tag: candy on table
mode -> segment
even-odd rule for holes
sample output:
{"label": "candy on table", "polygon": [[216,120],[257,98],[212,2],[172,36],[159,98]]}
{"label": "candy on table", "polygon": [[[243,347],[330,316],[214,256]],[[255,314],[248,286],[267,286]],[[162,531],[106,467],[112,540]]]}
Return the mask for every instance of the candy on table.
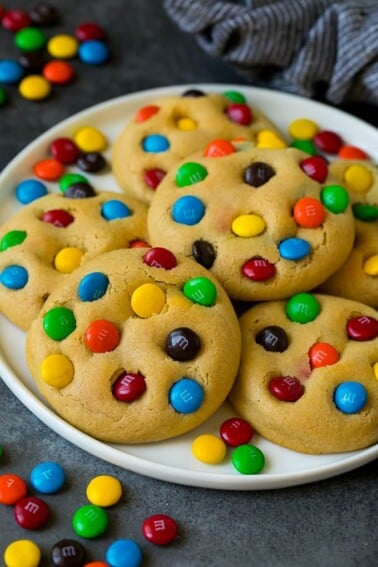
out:
{"label": "candy on table", "polygon": [[86,491],[86,495],[89,501],[93,504],[102,507],[107,507],[112,506],[118,502],[122,495],[122,485],[118,479],[109,475],[100,475],[92,479],[87,486]]}
{"label": "candy on table", "polygon": [[45,494],[54,494],[62,489],[66,480],[66,476],[63,467],[57,463],[52,461],[46,461],[48,462],[43,462],[35,466],[30,473],[30,481],[33,487],[39,492]]}
{"label": "candy on table", "polygon": [[45,526],[48,521],[50,514],[49,507],[43,499],[32,496],[27,496],[15,502],[14,515],[17,524],[25,529],[36,530]]}
{"label": "candy on table", "polygon": [[11,506],[27,495],[27,486],[25,482],[19,475],[11,473],[7,473],[0,476],[0,504],[3,504]]}
{"label": "candy on table", "polygon": [[72,521],[72,526],[75,533],[81,537],[87,539],[91,539],[96,538],[103,534],[107,530],[109,522],[108,513],[99,506],[91,504],[79,507],[75,512]]}
{"label": "candy on table", "polygon": [[85,547],[78,541],[69,538],[65,538],[56,542],[51,548],[50,553],[50,559],[53,566],[62,567],[73,565],[83,565],[86,559],[87,555]]}
{"label": "candy on table", "polygon": [[155,514],[145,519],[142,525],[142,532],[146,540],[153,544],[162,546],[170,544],[177,536],[178,528],[174,519],[167,515],[163,514]]}
{"label": "candy on table", "polygon": [[107,563],[112,567],[122,567],[126,565],[129,567],[138,567],[142,564],[143,558],[142,551],[138,543],[130,539],[119,539],[112,543],[107,549],[105,557]]}
{"label": "candy on table", "polygon": [[4,552],[4,561],[6,567],[37,567],[40,563],[42,555],[39,546],[29,539],[19,539],[21,540],[16,540],[7,545]]}

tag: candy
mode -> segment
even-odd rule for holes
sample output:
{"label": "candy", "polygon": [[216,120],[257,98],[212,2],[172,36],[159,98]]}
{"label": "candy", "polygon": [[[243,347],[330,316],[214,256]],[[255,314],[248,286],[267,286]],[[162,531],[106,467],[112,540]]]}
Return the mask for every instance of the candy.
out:
{"label": "candy", "polygon": [[196,89],[192,88],[194,89],[189,89],[184,92],[181,96],[184,97],[189,97],[196,98],[204,96],[206,96],[206,95],[202,90]]}
{"label": "candy", "polygon": [[247,126],[251,124],[253,120],[253,114],[250,108],[246,104],[238,103],[233,103],[227,108],[226,113],[230,120],[235,123]]}
{"label": "candy", "polygon": [[74,139],[79,149],[84,152],[101,152],[107,148],[107,142],[106,138],[99,129],[92,127],[81,127],[75,134]]}
{"label": "candy", "polygon": [[207,177],[208,173],[206,168],[202,165],[198,163],[194,162],[187,162],[179,167],[176,174],[176,183],[178,187],[183,187],[194,184],[200,182]]}
{"label": "candy", "polygon": [[342,186],[338,185],[327,185],[321,189],[320,197],[323,204],[328,210],[335,214],[339,214],[344,212],[348,206],[350,201],[349,196],[347,192]]}
{"label": "candy", "polygon": [[259,187],[269,181],[269,179],[275,175],[275,172],[271,166],[263,162],[256,162],[246,167],[244,174],[244,179],[245,183],[254,187]]}
{"label": "candy", "polygon": [[84,22],[77,26],[75,30],[75,36],[80,42],[84,42],[90,40],[98,40],[105,39],[105,35],[106,35],[104,30],[101,26],[94,22]]}
{"label": "candy", "polygon": [[363,150],[362,149],[352,145],[344,145],[339,149],[338,153],[338,157],[342,159],[348,159],[361,160],[368,159],[368,154]]}
{"label": "candy", "polygon": [[14,84],[19,82],[23,77],[25,72],[21,64],[16,61],[10,60],[0,60],[0,83],[5,84]]}
{"label": "candy", "polygon": [[265,230],[266,224],[264,220],[261,216],[254,214],[244,214],[240,215],[233,220],[231,227],[232,230],[237,236],[247,238],[259,235]]}
{"label": "candy", "polygon": [[42,380],[49,385],[57,389],[63,388],[69,384],[72,380],[74,375],[74,368],[72,362],[64,354],[49,354],[42,362],[40,368],[40,375]]}
{"label": "candy", "polygon": [[50,513],[49,508],[46,502],[39,498],[31,496],[27,496],[20,500],[15,504],[14,513],[15,519],[18,525],[26,529],[34,530],[39,529],[45,526],[49,518]]}
{"label": "candy", "polygon": [[316,228],[320,226],[324,222],[326,214],[324,207],[321,202],[317,199],[309,197],[302,198],[295,204],[293,212],[294,218],[298,225],[307,228]]}
{"label": "candy", "polygon": [[33,169],[34,174],[39,178],[43,180],[50,181],[55,181],[59,179],[63,175],[64,171],[64,165],[59,161],[54,158],[47,158],[42,160],[41,160],[34,164]]}
{"label": "candy", "polygon": [[53,84],[64,85],[70,83],[75,77],[75,71],[72,65],[65,61],[56,60],[52,60],[45,64],[42,70],[42,74],[49,82]]}
{"label": "candy", "polygon": [[118,401],[127,402],[131,402],[139,398],[146,390],[146,384],[145,379],[143,375],[139,373],[124,373],[118,377],[112,388],[112,392],[114,396]]}
{"label": "candy", "polygon": [[311,293],[300,293],[291,297],[286,304],[286,314],[291,321],[297,322],[303,324],[310,322],[316,319],[320,312],[320,305],[317,299]]}
{"label": "candy", "polygon": [[294,121],[290,124],[288,129],[289,133],[293,138],[303,140],[311,140],[317,133],[319,129],[318,125],[313,121],[305,118],[301,118]]}
{"label": "candy", "polygon": [[375,339],[378,335],[378,320],[372,317],[368,316],[361,315],[361,316],[351,318],[347,323],[346,328],[347,334],[350,339],[358,341],[367,341]]}
{"label": "candy", "polygon": [[318,342],[311,346],[309,351],[309,355],[310,363],[312,368],[317,368],[334,364],[339,360],[339,354],[333,345],[323,342]]}
{"label": "candy", "polygon": [[300,167],[308,177],[320,183],[323,183],[327,177],[328,173],[327,161],[323,157],[319,156],[312,156],[305,159],[300,163]]}
{"label": "candy", "polygon": [[5,103],[7,99],[7,94],[5,89],[0,85],[0,107],[5,104]]}
{"label": "candy", "polygon": [[344,172],[343,178],[345,182],[347,188],[352,191],[358,193],[365,193],[370,190],[373,184],[374,180],[372,175],[369,170],[365,166],[355,164],[348,167]]}
{"label": "candy", "polygon": [[24,267],[17,265],[8,265],[0,274],[0,283],[5,287],[9,289],[18,290],[24,288],[28,282],[29,278],[28,271]]}
{"label": "candy", "polygon": [[74,183],[67,188],[64,193],[64,196],[67,198],[79,199],[88,198],[92,197],[96,195],[96,193],[94,189],[89,183],[80,181]]}
{"label": "candy", "polygon": [[24,10],[16,9],[8,9],[4,14],[1,19],[1,23],[3,27],[9,31],[13,32],[17,32],[17,31],[30,25],[31,21],[29,15]]}
{"label": "candy", "polygon": [[249,279],[253,281],[264,281],[274,277],[276,273],[276,269],[274,264],[263,258],[259,257],[255,257],[250,259],[244,263],[241,269],[243,275]]}
{"label": "candy", "polygon": [[109,56],[109,51],[108,47],[105,42],[98,40],[94,39],[83,42],[79,47],[78,54],[80,59],[83,63],[91,65],[100,65],[104,63],[108,60]]}
{"label": "candy", "polygon": [[311,250],[311,246],[308,241],[301,238],[296,237],[292,237],[284,240],[279,243],[278,249],[280,254],[282,258],[289,260],[295,261],[300,260],[304,258],[310,254]]}
{"label": "candy", "polygon": [[147,186],[154,190],[156,189],[166,174],[166,171],[163,170],[158,168],[152,168],[154,169],[149,169],[144,172],[144,180]]}
{"label": "candy", "polygon": [[246,444],[250,442],[254,434],[254,431],[251,425],[245,420],[241,418],[233,417],[223,422],[220,427],[220,434],[224,442],[228,445],[232,447],[236,447],[240,445]]}
{"label": "candy", "polygon": [[239,472],[243,474],[256,474],[260,473],[263,469],[265,465],[265,458],[263,453],[260,449],[253,445],[244,444],[235,448],[232,453],[231,458],[232,463],[235,469]]}
{"label": "candy", "polygon": [[216,253],[211,243],[205,240],[200,239],[193,242],[192,247],[192,252],[195,260],[201,265],[208,269],[212,267],[216,258]]}
{"label": "candy", "polygon": [[216,287],[212,281],[207,278],[203,277],[196,277],[198,278],[193,278],[185,282],[183,289],[184,295],[193,302],[202,305],[207,306],[211,306],[215,304],[217,296],[217,291]]}
{"label": "candy", "polygon": [[130,539],[119,539],[112,543],[108,548],[105,555],[106,561],[111,567],[138,567],[142,564],[143,558],[140,546],[134,541]]}
{"label": "candy", "polygon": [[39,464],[32,469],[30,476],[30,481],[33,487],[39,492],[45,494],[54,494],[60,491],[64,486],[66,479],[65,473],[63,467],[56,462],[48,461]]}
{"label": "candy", "polygon": [[168,150],[170,146],[170,142],[165,136],[158,134],[152,134],[145,137],[142,141],[142,147],[145,152],[152,153],[160,153],[164,152]]}
{"label": "candy", "polygon": [[204,156],[214,158],[219,157],[223,157],[235,153],[236,150],[232,143],[221,139],[213,141],[206,147],[204,152]]}
{"label": "candy", "polygon": [[16,188],[16,196],[17,200],[23,204],[27,204],[47,194],[47,189],[45,185],[41,182],[37,180],[33,179],[25,179],[18,184]]}
{"label": "candy", "polygon": [[107,220],[112,220],[129,217],[132,213],[128,206],[123,202],[116,199],[111,200],[107,201],[102,205],[101,210],[101,215]]}
{"label": "candy", "polygon": [[29,10],[29,16],[31,20],[35,25],[42,26],[48,26],[57,24],[60,20],[60,16],[58,11],[55,7],[48,3],[40,2]]}
{"label": "candy", "polygon": [[138,316],[144,318],[149,318],[155,314],[160,313],[164,306],[166,301],[165,293],[158,285],[150,283],[145,283],[136,288],[133,293],[131,299],[131,307]]}
{"label": "candy", "polygon": [[84,547],[80,542],[70,539],[62,539],[53,545],[50,552],[50,558],[53,565],[57,567],[74,567],[83,565],[86,558],[86,551]]}
{"label": "candy", "polygon": [[171,543],[176,538],[178,529],[175,521],[171,517],[164,514],[155,514],[145,519],[142,525],[142,532],[147,541],[156,545],[166,545]]}
{"label": "candy", "polygon": [[360,220],[370,222],[378,219],[378,206],[371,205],[367,204],[354,204],[353,207],[353,213],[354,217]]}
{"label": "candy", "polygon": [[237,103],[242,104],[246,103],[246,99],[244,95],[238,91],[230,90],[226,91],[224,91],[223,94],[227,99],[234,103]]}
{"label": "candy", "polygon": [[18,501],[25,497],[27,493],[27,487],[25,481],[19,476],[15,474],[9,473],[0,476],[0,504],[13,505]]}
{"label": "candy", "polygon": [[358,412],[363,409],[366,404],[367,398],[366,388],[358,382],[352,381],[347,382],[344,382],[338,385],[334,392],[334,402],[337,408],[342,412],[348,414],[353,414]]}
{"label": "candy", "polygon": [[122,495],[122,487],[120,481],[115,477],[108,475],[100,475],[92,479],[87,486],[86,491],[86,495],[89,501],[93,504],[102,507],[107,507],[112,506],[118,502]]}
{"label": "candy", "polygon": [[47,50],[50,55],[54,58],[61,59],[72,58],[77,54],[78,50],[78,42],[76,38],[68,34],[58,34],[49,39],[47,46]]}
{"label": "candy", "polygon": [[90,323],[87,328],[84,335],[85,343],[92,352],[97,353],[103,353],[112,351],[118,346],[120,339],[120,335],[116,325],[109,321],[105,320],[95,320]]}
{"label": "candy", "polygon": [[78,289],[78,295],[81,301],[95,301],[103,297],[108,288],[109,280],[105,273],[99,272],[92,272],[83,277],[79,284]]}
{"label": "candy", "polygon": [[198,224],[203,217],[205,213],[205,205],[200,199],[195,196],[189,195],[181,197],[174,202],[172,209],[172,217],[174,221],[178,223],[183,224],[190,226]]}
{"label": "candy", "polygon": [[100,507],[92,504],[79,507],[74,514],[72,522],[73,529],[78,536],[87,539],[92,539],[101,535],[106,531],[109,522],[107,512]]}
{"label": "candy", "polygon": [[198,410],[202,405],[204,398],[204,391],[202,386],[195,380],[190,378],[185,377],[174,383],[169,392],[169,401],[173,408],[179,413],[189,414]]}
{"label": "candy", "polygon": [[138,123],[143,122],[147,120],[159,112],[160,109],[161,108],[155,105],[149,105],[139,109],[135,116],[134,120]]}
{"label": "candy", "polygon": [[54,140],[50,145],[49,149],[52,155],[59,161],[64,164],[70,165],[75,163],[79,156],[80,151],[75,142],[69,138],[61,137]]}
{"label": "candy", "polygon": [[51,224],[58,228],[64,228],[70,225],[74,220],[74,218],[69,212],[62,209],[53,209],[48,211],[44,212],[41,218],[43,222],[46,222]]}
{"label": "candy", "polygon": [[289,376],[278,376],[271,379],[268,386],[271,393],[277,398],[282,401],[289,402],[295,402],[302,396],[304,392],[304,388],[297,378]]}
{"label": "candy", "polygon": [[273,149],[282,149],[286,147],[286,143],[278,136],[276,132],[269,130],[264,130],[257,133],[256,138],[256,148]]}
{"label": "candy", "polygon": [[290,147],[293,147],[311,155],[315,155],[317,153],[317,149],[314,143],[310,140],[293,140],[290,145]]}
{"label": "candy", "polygon": [[24,27],[15,34],[14,39],[15,44],[20,50],[25,51],[36,51],[41,49],[45,46],[46,42],[46,37],[42,30],[34,27]]}
{"label": "candy", "polygon": [[314,143],[317,148],[321,151],[332,154],[337,154],[342,146],[343,144],[342,138],[336,133],[332,131],[325,130],[323,131],[318,131],[314,138]]}
{"label": "candy", "polygon": [[197,355],[201,347],[201,341],[198,335],[191,329],[187,327],[180,327],[171,331],[166,338],[165,347],[166,353],[174,360],[182,362],[194,359]]}
{"label": "candy", "polygon": [[4,556],[5,567],[38,567],[41,559],[41,551],[37,544],[30,540],[26,539],[12,541],[5,549]]}
{"label": "candy", "polygon": [[161,247],[154,247],[149,250],[143,255],[143,260],[148,266],[152,267],[161,268],[169,270],[177,266],[177,261],[175,255],[169,250],[165,248]]}
{"label": "candy", "polygon": [[63,340],[73,332],[76,327],[76,320],[74,314],[70,309],[63,307],[54,307],[45,314],[43,318],[43,328],[48,337],[54,340],[59,341]]}
{"label": "candy", "polygon": [[369,257],[364,261],[363,266],[363,271],[368,275],[373,277],[378,276],[378,254],[376,254]]}
{"label": "candy", "polygon": [[42,100],[48,97],[51,91],[51,85],[44,77],[37,75],[29,75],[22,80],[19,84],[19,91],[22,96],[26,99],[35,101]]}
{"label": "candy", "polygon": [[195,457],[202,462],[209,464],[217,464],[224,460],[226,453],[226,446],[222,439],[220,439],[216,436],[211,434],[204,434],[195,438],[192,444],[192,452]]}
{"label": "candy", "polygon": [[27,235],[26,231],[14,230],[6,233],[3,237],[0,242],[0,251],[4,251],[11,247],[20,245],[26,239]]}
{"label": "candy", "polygon": [[104,157],[100,153],[96,151],[90,152],[84,152],[80,154],[77,160],[77,166],[83,171],[92,173],[96,173],[102,170],[106,165],[106,161]]}
{"label": "candy", "polygon": [[188,117],[181,117],[176,121],[176,125],[178,129],[185,131],[192,131],[196,129],[198,127],[196,122],[190,118]]}
{"label": "candy", "polygon": [[255,341],[264,348],[267,352],[283,352],[287,349],[289,342],[288,337],[284,329],[281,327],[273,325],[262,328],[256,335]]}
{"label": "candy", "polygon": [[17,59],[20,64],[23,68],[26,73],[31,74],[40,74],[43,67],[46,63],[46,56],[45,51],[32,51],[28,52],[24,51],[19,54]]}

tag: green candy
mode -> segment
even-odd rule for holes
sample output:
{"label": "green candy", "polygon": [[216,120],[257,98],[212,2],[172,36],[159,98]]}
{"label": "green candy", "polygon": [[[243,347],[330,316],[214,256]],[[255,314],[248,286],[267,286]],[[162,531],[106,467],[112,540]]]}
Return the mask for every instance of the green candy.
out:
{"label": "green candy", "polygon": [[230,90],[228,91],[223,92],[223,95],[233,103],[244,104],[246,103],[246,99],[243,94],[238,91]]}
{"label": "green candy", "polygon": [[89,183],[88,179],[84,176],[80,174],[76,173],[65,173],[59,180],[59,185],[60,189],[63,193],[71,186],[76,183],[81,182],[89,184]]}
{"label": "green candy", "polygon": [[95,538],[103,534],[107,529],[109,521],[106,511],[101,507],[94,505],[86,505],[77,509],[73,517],[72,523],[73,529],[78,536],[87,539]]}
{"label": "green candy", "polygon": [[60,341],[64,339],[74,331],[76,327],[76,320],[74,314],[70,309],[63,307],[55,307],[50,310],[44,315],[43,322],[43,327],[46,334],[53,340]]}
{"label": "green candy", "polygon": [[290,146],[298,149],[310,155],[316,155],[317,153],[317,149],[314,143],[310,140],[301,140],[295,139],[290,145]]}
{"label": "green candy", "polygon": [[321,201],[326,208],[333,213],[338,214],[344,212],[349,204],[349,196],[346,190],[342,186],[338,185],[329,185],[324,187],[321,191],[320,196]]}
{"label": "green candy", "polygon": [[316,319],[320,312],[320,305],[317,299],[311,293],[300,293],[291,297],[286,304],[286,315],[291,321],[303,324],[310,322]]}
{"label": "green candy", "polygon": [[6,102],[7,96],[6,91],[1,85],[0,88],[0,106],[1,106]]}
{"label": "green candy", "polygon": [[257,474],[261,472],[265,465],[265,459],[264,455],[260,449],[253,445],[248,444],[240,445],[234,449],[231,456],[231,460],[233,465],[237,471],[243,474]]}
{"label": "green candy", "polygon": [[208,174],[207,169],[199,163],[191,162],[187,162],[181,166],[178,170],[176,174],[176,182],[179,187],[184,187],[190,185],[195,184],[205,179]]}
{"label": "green candy", "polygon": [[364,204],[357,204],[353,206],[353,213],[354,217],[360,220],[368,222],[374,221],[378,219],[378,207],[374,205]]}
{"label": "green candy", "polygon": [[40,29],[33,27],[27,27],[21,29],[15,34],[14,41],[17,47],[22,51],[36,51],[43,48],[46,43],[46,36]]}
{"label": "green candy", "polygon": [[185,296],[193,302],[205,306],[211,306],[215,304],[217,296],[217,290],[215,286],[208,278],[204,277],[198,277],[187,281],[184,285],[183,290]]}
{"label": "green candy", "polygon": [[27,235],[26,231],[13,230],[5,234],[1,240],[0,245],[0,251],[4,251],[11,247],[16,246],[22,243],[25,239]]}
{"label": "green candy", "polygon": [[3,449],[1,445],[0,446],[0,460],[1,460],[3,453]]}

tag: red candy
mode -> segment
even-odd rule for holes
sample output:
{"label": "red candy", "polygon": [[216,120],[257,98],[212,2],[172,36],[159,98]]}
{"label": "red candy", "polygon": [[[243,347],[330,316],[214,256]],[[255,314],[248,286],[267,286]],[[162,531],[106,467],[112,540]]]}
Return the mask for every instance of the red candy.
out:
{"label": "red candy", "polygon": [[324,157],[318,156],[312,156],[307,158],[300,163],[301,168],[307,176],[316,181],[320,183],[324,182],[326,178],[328,173],[328,169],[327,162]]}
{"label": "red candy", "polygon": [[176,258],[172,252],[165,248],[161,247],[155,247],[150,249],[144,254],[143,259],[145,263],[151,267],[163,268],[167,270],[174,268],[177,264]]}
{"label": "red candy", "polygon": [[1,20],[2,26],[9,31],[16,32],[22,29],[31,25],[31,21],[29,15],[25,11],[17,9],[10,9],[5,12]]}
{"label": "red candy", "polygon": [[361,315],[363,316],[356,317],[349,320],[346,327],[348,337],[353,340],[360,341],[366,341],[375,339],[378,335],[378,320],[372,317]]}
{"label": "red candy", "polygon": [[246,125],[246,126],[251,124],[253,120],[253,115],[251,110],[248,105],[238,103],[234,103],[227,108],[226,112],[228,116],[231,121],[242,125]]}
{"label": "red candy", "polygon": [[315,136],[313,141],[318,149],[326,153],[337,154],[343,144],[343,140],[339,135],[332,131],[325,130],[317,133]]}
{"label": "red candy", "polygon": [[150,169],[145,171],[144,176],[144,180],[147,186],[148,186],[152,189],[155,190],[159,184],[166,174],[167,173],[163,170],[156,168],[154,169]]}
{"label": "red candy", "polygon": [[33,530],[41,528],[47,523],[49,516],[49,508],[45,501],[39,498],[30,496],[31,497],[26,497],[16,503],[14,510],[14,515],[17,523],[23,528]]}
{"label": "red candy", "polygon": [[154,105],[149,105],[139,109],[135,116],[135,122],[139,123],[147,120],[159,111],[160,109],[158,106]]}
{"label": "red candy", "polygon": [[75,35],[78,40],[82,42],[90,40],[101,40],[105,38],[105,33],[102,27],[97,24],[93,22],[86,22],[79,25],[75,30]]}
{"label": "red candy", "polygon": [[54,140],[50,146],[50,151],[53,156],[59,161],[64,164],[74,164],[80,155],[80,151],[75,142],[68,138],[63,137]]}
{"label": "red candy", "polygon": [[295,402],[302,396],[304,392],[304,388],[297,378],[289,376],[279,376],[270,380],[269,385],[269,389],[272,394],[277,398],[282,401],[291,402]]}
{"label": "red candy", "polygon": [[116,380],[113,386],[113,394],[116,399],[123,402],[131,402],[138,398],[143,394],[146,389],[146,385],[145,381],[144,376],[138,373],[125,373]]}
{"label": "red candy", "polygon": [[242,267],[242,271],[243,275],[250,279],[254,281],[264,281],[272,277],[276,274],[276,270],[275,265],[271,263],[267,260],[259,257],[255,257],[247,261]]}
{"label": "red candy", "polygon": [[254,431],[252,427],[245,419],[233,417],[223,422],[220,428],[220,434],[224,442],[228,445],[234,447],[249,443],[253,437]]}
{"label": "red candy", "polygon": [[145,538],[150,542],[157,545],[166,545],[172,542],[175,538],[177,534],[177,523],[170,517],[163,514],[156,514],[149,517],[143,522],[142,531]]}
{"label": "red candy", "polygon": [[42,221],[52,224],[57,227],[62,228],[66,227],[74,221],[74,217],[71,214],[64,210],[59,209],[50,210],[45,212],[42,217]]}
{"label": "red candy", "polygon": [[90,350],[95,353],[103,353],[111,351],[115,349],[119,343],[120,338],[118,329],[112,322],[105,320],[96,320],[89,324],[85,333],[85,342]]}

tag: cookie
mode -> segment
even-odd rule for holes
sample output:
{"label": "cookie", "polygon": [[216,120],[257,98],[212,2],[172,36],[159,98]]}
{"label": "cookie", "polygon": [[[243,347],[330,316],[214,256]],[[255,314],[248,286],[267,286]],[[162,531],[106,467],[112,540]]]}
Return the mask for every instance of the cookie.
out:
{"label": "cookie", "polygon": [[345,263],[328,279],[320,286],[319,291],[362,302],[378,309],[378,169],[373,163],[366,161],[337,160],[330,164],[330,172],[349,192],[354,218],[356,235],[353,248]]}
{"label": "cookie", "polygon": [[171,246],[174,252],[180,252],[195,259],[216,275],[231,297],[238,300],[251,301],[282,299],[300,291],[310,290],[324,281],[345,261],[353,245],[354,224],[347,191],[341,186],[328,181],[327,161],[320,157],[310,157],[296,149],[259,149],[248,143],[228,144],[228,152],[221,157],[213,157],[219,139],[205,151],[196,153],[169,172],[158,188],[148,213],[148,228],[151,245]]}
{"label": "cookie", "polygon": [[26,355],[30,370],[42,394],[59,415],[79,429],[101,440],[117,443],[143,443],[174,437],[192,429],[208,418],[225,400],[234,382],[240,359],[240,327],[229,298],[218,282],[202,267],[191,260],[161,248],[145,249],[111,251],[90,261],[68,277],[64,285],[54,290],[27,334]]}
{"label": "cookie", "polygon": [[242,350],[240,370],[229,399],[236,411],[250,422],[263,437],[277,444],[299,452],[317,454],[352,451],[372,445],[378,441],[378,323],[376,311],[358,302],[320,294],[301,293],[292,297],[287,301],[261,303],[251,308],[240,319],[242,335]]}
{"label": "cookie", "polygon": [[[209,142],[218,137],[229,139],[243,137],[261,144],[273,143],[285,145],[272,122],[257,109],[248,105],[242,93],[229,91],[224,94],[206,94],[194,89],[186,91],[183,95],[163,98],[139,109],[133,120],[127,123],[112,148],[112,170],[121,188],[126,192],[148,203],[152,200],[156,188],[169,169],[176,166],[179,161],[190,154],[205,147]],[[262,139],[257,138],[261,133]]]}
{"label": "cookie", "polygon": [[0,311],[13,323],[24,330],[28,329],[31,323],[56,285],[81,264],[103,252],[132,245],[132,241],[146,239],[146,205],[133,198],[121,194],[104,191],[86,198],[67,197],[66,194],[49,194],[30,203],[17,211],[0,229]]}

